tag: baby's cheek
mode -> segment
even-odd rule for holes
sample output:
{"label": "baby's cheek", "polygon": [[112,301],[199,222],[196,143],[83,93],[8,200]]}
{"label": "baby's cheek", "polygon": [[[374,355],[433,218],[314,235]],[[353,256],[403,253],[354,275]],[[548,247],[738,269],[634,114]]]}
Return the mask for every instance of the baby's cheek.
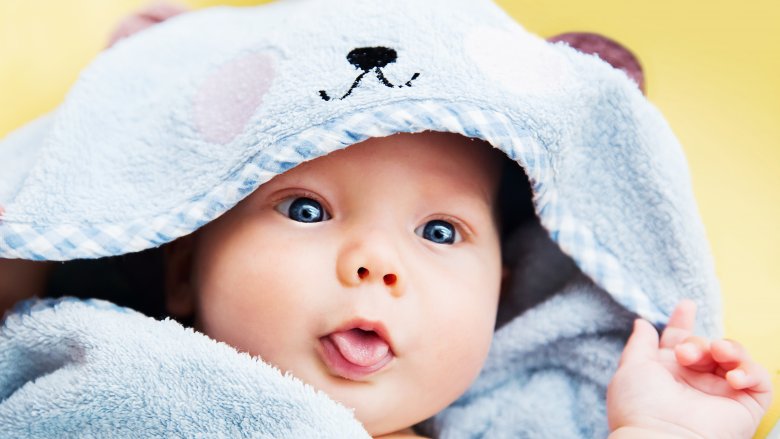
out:
{"label": "baby's cheek", "polygon": [[426,372],[418,384],[422,388],[431,388],[429,394],[438,396],[437,404],[442,408],[458,398],[469,386],[479,373],[487,356],[492,339],[494,319],[489,306],[481,312],[470,312],[482,304],[463,304],[464,308],[459,312],[455,309],[450,309],[451,312],[443,312],[440,321],[433,326],[429,334],[424,337],[428,339],[427,346],[423,349],[424,355],[420,367],[425,368]]}
{"label": "baby's cheek", "polygon": [[451,327],[451,333],[447,335],[449,348],[441,354],[445,361],[445,365],[454,369],[460,369],[458,375],[464,381],[470,382],[475,378],[482,366],[487,356],[492,339],[493,329],[491,323],[492,319],[474,317],[472,324],[454,323]]}
{"label": "baby's cheek", "polygon": [[248,352],[254,355],[275,356],[277,348],[285,345],[287,341],[279,336],[290,334],[291,319],[288,314],[294,305],[286,295],[273,293],[272,285],[266,285],[266,288],[259,288],[261,284],[247,279],[243,282],[226,283],[223,288],[215,289],[207,293],[201,302],[200,308],[202,325],[202,330],[213,338],[226,342],[240,350]]}
{"label": "baby's cheek", "polygon": [[[470,383],[478,374],[488,354],[494,332],[497,304],[497,300],[492,292],[475,289],[468,292],[470,298],[461,303],[458,312],[453,312],[453,317],[447,326],[449,333],[442,335],[448,340],[449,350],[441,354],[449,357],[449,362],[456,368],[461,367],[463,379]],[[488,290],[493,286],[487,286]]]}

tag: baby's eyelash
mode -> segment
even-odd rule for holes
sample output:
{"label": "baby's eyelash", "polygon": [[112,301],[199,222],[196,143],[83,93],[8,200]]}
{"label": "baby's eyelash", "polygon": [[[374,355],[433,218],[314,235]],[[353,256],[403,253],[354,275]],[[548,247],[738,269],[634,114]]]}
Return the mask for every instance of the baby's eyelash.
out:
{"label": "baby's eyelash", "polygon": [[474,236],[474,234],[469,226],[464,222],[454,217],[445,215],[435,215],[428,218],[423,222],[426,223],[435,220],[443,221],[448,222],[453,224],[464,240],[470,238]]}
{"label": "baby's eyelash", "polygon": [[281,203],[286,200],[292,198],[309,198],[313,200],[318,202],[332,217],[332,211],[327,203],[318,195],[312,192],[306,190],[300,189],[294,189],[289,191],[285,191],[272,199],[271,204],[275,208]]}

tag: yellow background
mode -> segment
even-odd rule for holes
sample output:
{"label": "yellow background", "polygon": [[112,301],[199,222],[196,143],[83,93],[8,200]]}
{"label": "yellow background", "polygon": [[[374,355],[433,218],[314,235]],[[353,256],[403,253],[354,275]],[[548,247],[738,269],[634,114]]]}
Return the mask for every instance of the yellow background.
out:
{"label": "yellow background", "polygon": [[[664,0],[638,2],[629,0],[501,0],[497,2],[530,30],[545,37],[569,31],[599,32],[628,46],[637,54],[645,70],[649,98],[663,111],[684,146],[692,169],[694,188],[712,246],[723,291],[727,336],[741,341],[771,373],[776,390],[780,387],[780,180],[780,1]],[[147,3],[140,0],[0,0],[0,137],[56,106],[82,69],[104,45],[115,24],[122,17]],[[780,395],[776,398],[756,437],[765,437],[780,416]],[[193,0],[183,2],[194,8],[219,4],[248,5],[263,1],[239,0],[225,1]]]}

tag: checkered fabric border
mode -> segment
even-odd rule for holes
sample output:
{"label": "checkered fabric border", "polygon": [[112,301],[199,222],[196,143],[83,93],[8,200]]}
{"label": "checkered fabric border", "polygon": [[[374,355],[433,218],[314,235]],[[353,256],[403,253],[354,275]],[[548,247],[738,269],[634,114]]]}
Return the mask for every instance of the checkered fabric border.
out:
{"label": "checkered fabric border", "polygon": [[179,208],[152,218],[142,219],[123,224],[103,224],[63,225],[45,228],[34,225],[5,222],[0,224],[0,256],[39,260],[64,260],[80,258],[93,258],[134,252],[161,245],[193,231],[225,212],[267,180],[299,164],[369,138],[385,136],[400,132],[446,131],[486,140],[523,166],[532,184],[536,209],[542,224],[562,249],[574,259],[580,268],[624,306],[660,326],[668,319],[622,268],[615,256],[603,249],[593,235],[559,201],[553,179],[552,153],[539,144],[529,132],[502,114],[465,103],[426,101],[406,101],[332,120],[324,124],[288,137],[262,150],[237,171],[226,177],[222,185],[190,200]]}

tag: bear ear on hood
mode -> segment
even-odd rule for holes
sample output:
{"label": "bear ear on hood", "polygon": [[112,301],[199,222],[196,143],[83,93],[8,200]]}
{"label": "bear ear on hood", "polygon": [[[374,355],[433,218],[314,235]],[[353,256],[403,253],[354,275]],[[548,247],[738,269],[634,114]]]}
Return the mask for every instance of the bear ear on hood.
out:
{"label": "bear ear on hood", "polygon": [[175,16],[190,11],[186,6],[175,3],[170,3],[163,1],[157,1],[140,10],[137,11],[123,18],[117,25],[108,40],[107,47],[111,47],[117,42],[122,39],[130,36],[156,24]]}
{"label": "bear ear on hood", "polygon": [[556,35],[546,39],[550,42],[557,42],[562,41],[581,52],[589,54],[595,54],[614,67],[624,71],[639,87],[642,93],[646,95],[646,90],[644,74],[640,62],[633,52],[619,43],[601,34],[584,32],[572,32]]}

